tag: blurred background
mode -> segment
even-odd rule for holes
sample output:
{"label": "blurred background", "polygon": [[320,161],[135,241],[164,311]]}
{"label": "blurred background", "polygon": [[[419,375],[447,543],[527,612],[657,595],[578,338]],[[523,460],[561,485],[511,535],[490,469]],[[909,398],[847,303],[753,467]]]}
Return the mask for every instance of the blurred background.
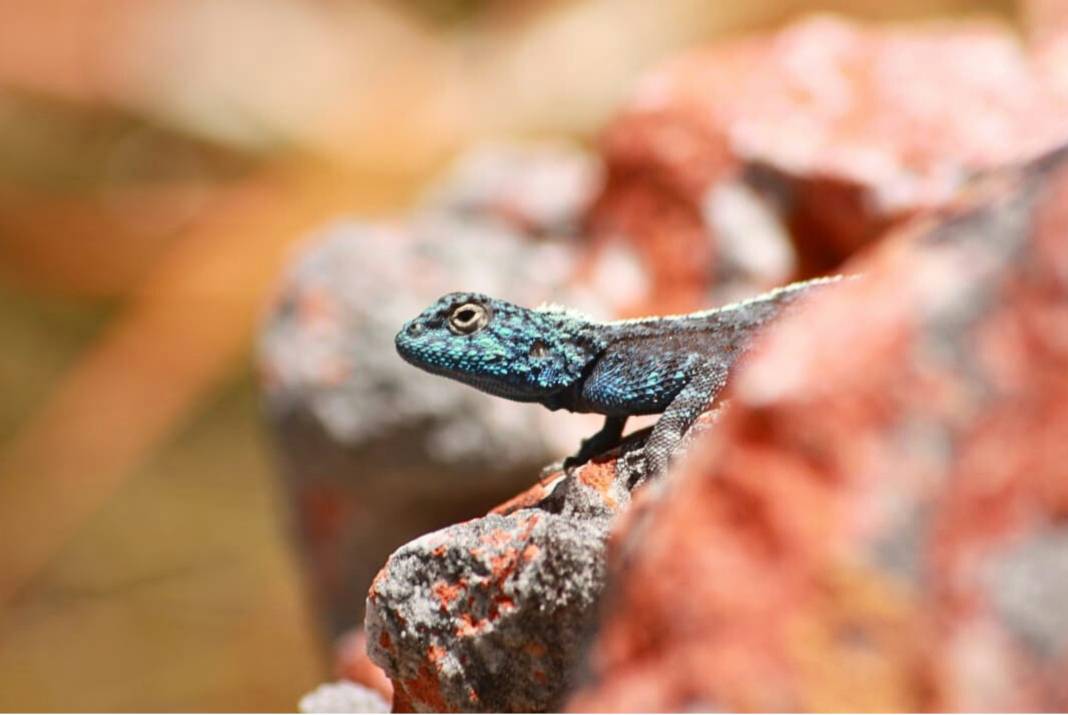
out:
{"label": "blurred background", "polygon": [[[683,48],[779,26],[816,10],[876,21],[984,15],[1023,29],[1028,13],[1014,1],[755,0],[745,3],[660,0],[0,0],[0,709],[292,709],[300,695],[333,675],[332,640],[359,621],[367,582],[387,553],[421,530],[474,515],[536,479],[538,465],[563,454],[589,423],[563,428],[530,411],[495,413],[474,428],[447,422],[457,410],[497,410],[442,398],[423,414],[389,345],[391,331],[439,291],[489,284],[529,300],[562,296],[603,313],[623,313],[641,298],[625,293],[627,261],[585,269],[567,247],[584,229],[574,223],[602,181],[591,150],[643,71]],[[379,354],[339,340],[339,309],[387,347]],[[363,559],[329,552],[338,528],[352,529],[354,508],[374,527],[346,536]],[[517,180],[517,198],[489,226],[464,219],[471,206],[492,213]],[[542,440],[529,448],[484,443],[506,429]],[[550,142],[532,156],[498,148],[519,140]],[[562,277],[589,269],[588,289],[568,293]],[[525,249],[510,247],[515,233],[537,238]],[[351,389],[340,403],[323,385]],[[776,281],[792,273],[774,265],[766,271]],[[398,222],[415,205],[420,218]],[[340,352],[360,359],[338,365]]]}

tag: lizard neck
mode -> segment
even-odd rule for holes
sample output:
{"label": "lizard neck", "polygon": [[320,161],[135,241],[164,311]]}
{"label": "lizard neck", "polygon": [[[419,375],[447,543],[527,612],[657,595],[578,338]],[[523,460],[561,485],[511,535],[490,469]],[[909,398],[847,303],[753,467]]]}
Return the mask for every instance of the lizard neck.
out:
{"label": "lizard neck", "polygon": [[608,344],[608,338],[599,325],[565,315],[548,314],[543,314],[541,328],[528,350],[529,360],[520,360],[515,369],[526,371],[543,390],[543,394],[538,401],[550,409],[574,409],[583,380]]}

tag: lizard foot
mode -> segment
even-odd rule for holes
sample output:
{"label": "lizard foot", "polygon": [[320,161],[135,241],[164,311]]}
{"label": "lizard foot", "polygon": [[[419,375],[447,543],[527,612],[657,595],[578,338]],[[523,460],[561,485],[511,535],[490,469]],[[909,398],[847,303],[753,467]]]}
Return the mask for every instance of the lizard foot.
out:
{"label": "lizard foot", "polygon": [[570,456],[563,461],[563,466],[565,470],[584,464],[596,456],[619,445],[627,417],[606,417],[605,423],[601,430],[581,442],[580,449],[574,455]]}

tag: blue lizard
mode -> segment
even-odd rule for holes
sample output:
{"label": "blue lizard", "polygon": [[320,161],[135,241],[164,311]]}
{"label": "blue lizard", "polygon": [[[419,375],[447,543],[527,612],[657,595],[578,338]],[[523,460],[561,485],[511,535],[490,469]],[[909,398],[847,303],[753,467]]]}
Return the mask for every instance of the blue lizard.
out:
{"label": "blue lizard", "polygon": [[564,461],[564,467],[580,464],[618,444],[629,416],[662,413],[643,448],[648,476],[661,474],[687,429],[708,408],[726,382],[729,369],[749,345],[758,328],[774,318],[784,306],[813,287],[839,280],[833,277],[792,284],[735,304],[688,314],[604,322],[598,322],[567,309],[552,306],[530,309],[474,292],[448,293],[402,327],[395,340],[397,351],[407,361],[424,370],[465,383],[485,392],[519,402],[537,402],[552,410],[599,413],[606,416],[604,428],[583,442],[578,453]]}

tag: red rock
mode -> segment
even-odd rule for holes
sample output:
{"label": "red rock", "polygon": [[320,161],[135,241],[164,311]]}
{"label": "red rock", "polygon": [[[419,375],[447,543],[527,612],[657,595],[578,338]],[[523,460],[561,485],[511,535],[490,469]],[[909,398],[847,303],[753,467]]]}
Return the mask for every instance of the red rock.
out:
{"label": "red rock", "polygon": [[1035,59],[1043,78],[1061,98],[1064,102],[1068,103],[1068,5],[1061,0],[1028,0],[1023,3],[1025,10],[1025,16],[1029,38],[1034,48]]}
{"label": "red rock", "polygon": [[841,290],[814,297],[806,308],[778,323],[733,378],[724,415],[659,493],[639,495],[614,546],[615,585],[607,591],[603,624],[590,655],[591,682],[569,702],[576,710],[1061,710],[1067,707],[1068,603],[1068,195],[1068,159],[1062,154],[1050,170],[1036,166],[984,182],[937,217],[914,222],[846,267],[864,277]]}
{"label": "red rock", "polygon": [[652,308],[689,309],[704,306],[709,287],[726,269],[718,253],[724,248],[709,198],[719,187],[738,182],[761,194],[793,239],[803,276],[828,270],[894,225],[922,210],[946,205],[976,171],[1027,158],[1068,137],[1068,107],[1051,87],[1049,73],[1037,72],[1011,30],[994,24],[964,23],[905,27],[868,27],[828,18],[815,18],[770,35],[721,44],[676,58],[644,78],[624,112],[607,128],[602,141],[607,168],[607,184],[588,219],[602,249],[622,239],[632,245],[651,275],[646,301],[631,312]]}

